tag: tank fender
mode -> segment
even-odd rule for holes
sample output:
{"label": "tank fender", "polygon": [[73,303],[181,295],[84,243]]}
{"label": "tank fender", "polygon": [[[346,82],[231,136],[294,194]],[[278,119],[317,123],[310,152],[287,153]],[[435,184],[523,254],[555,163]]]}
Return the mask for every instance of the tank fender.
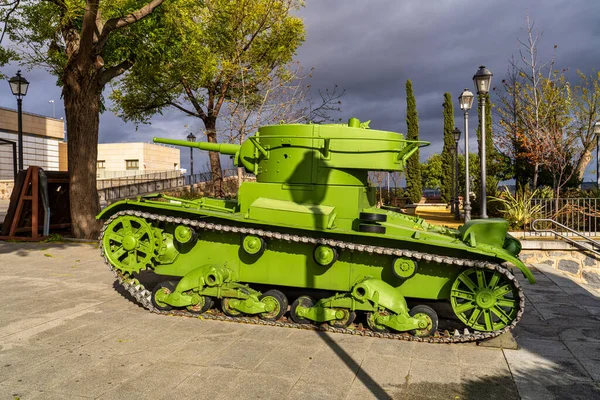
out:
{"label": "tank fender", "polygon": [[352,292],[352,296],[361,301],[368,300],[372,302],[376,306],[381,306],[399,315],[408,315],[408,307],[404,296],[395,288],[382,280],[368,277],[354,285]]}
{"label": "tank fender", "polygon": [[520,259],[515,256],[506,253],[504,254],[498,254],[497,256],[502,259],[511,263],[519,269],[523,274],[530,284],[535,284],[536,280],[531,271]]}

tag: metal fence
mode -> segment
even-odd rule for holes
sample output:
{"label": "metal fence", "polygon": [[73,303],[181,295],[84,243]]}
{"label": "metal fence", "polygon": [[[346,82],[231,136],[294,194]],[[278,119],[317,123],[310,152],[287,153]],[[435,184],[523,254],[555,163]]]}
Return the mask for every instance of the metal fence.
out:
{"label": "metal fence", "polygon": [[165,171],[139,175],[124,176],[107,179],[97,179],[97,190],[115,187],[135,184],[161,180],[168,179],[177,178],[183,176],[179,170],[173,170],[169,171]]}
{"label": "metal fence", "polygon": [[[583,235],[593,237],[599,236],[600,230],[600,198],[560,198],[558,199],[532,199],[532,208],[534,208],[534,219],[551,219]],[[535,232],[527,225],[524,229],[526,236],[552,236],[552,234],[547,232]],[[571,235],[573,234],[565,230],[565,235]],[[543,223],[537,226],[544,227]]]}

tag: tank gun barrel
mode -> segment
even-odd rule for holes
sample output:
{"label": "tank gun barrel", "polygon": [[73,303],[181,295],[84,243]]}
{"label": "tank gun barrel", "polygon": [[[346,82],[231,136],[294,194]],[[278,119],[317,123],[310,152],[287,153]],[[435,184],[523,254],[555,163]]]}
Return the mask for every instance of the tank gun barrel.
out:
{"label": "tank gun barrel", "polygon": [[200,142],[192,142],[184,140],[177,140],[173,139],[159,138],[156,137],[152,139],[154,143],[159,143],[186,147],[197,148],[202,150],[219,152],[219,153],[227,155],[235,155],[239,150],[241,146],[237,144],[220,143]]}

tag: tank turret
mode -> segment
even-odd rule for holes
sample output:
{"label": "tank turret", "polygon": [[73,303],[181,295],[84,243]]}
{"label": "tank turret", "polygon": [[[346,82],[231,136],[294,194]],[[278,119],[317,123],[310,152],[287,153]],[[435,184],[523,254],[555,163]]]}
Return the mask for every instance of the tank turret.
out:
{"label": "tank turret", "polygon": [[255,135],[248,138],[242,145],[199,142],[154,138],[154,142],[196,148],[234,156],[234,164],[256,175],[257,182],[273,183],[343,185],[368,186],[368,171],[381,171],[400,172],[405,169],[406,160],[421,146],[427,146],[429,142],[405,140],[403,134],[369,129],[369,122],[363,123],[352,117],[347,124],[328,124],[324,125],[306,124],[276,125],[261,127]]}

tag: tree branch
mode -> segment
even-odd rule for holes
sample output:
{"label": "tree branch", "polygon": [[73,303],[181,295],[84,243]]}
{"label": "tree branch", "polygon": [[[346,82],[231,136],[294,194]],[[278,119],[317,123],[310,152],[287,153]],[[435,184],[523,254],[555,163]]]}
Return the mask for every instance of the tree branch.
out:
{"label": "tree branch", "polygon": [[108,68],[103,71],[99,79],[99,84],[102,89],[105,85],[109,82],[116,77],[122,74],[127,70],[133,66],[134,62],[133,60],[126,60],[116,65]]}
{"label": "tree branch", "polygon": [[8,26],[9,26],[9,22],[10,16],[18,7],[20,3],[20,0],[15,0],[15,1],[11,3],[5,4],[5,6],[9,6],[12,5],[13,7],[7,12],[3,22],[4,22],[4,26],[0,38],[0,43],[2,43],[4,37]]}
{"label": "tree branch", "polygon": [[[195,97],[193,92],[187,83],[185,79],[182,78],[180,81],[188,98],[192,104],[197,113],[198,114],[194,116],[199,116],[205,122],[207,117],[203,110],[200,104]],[[189,111],[187,111],[181,108],[176,106],[178,108],[185,112],[189,113]]]}
{"label": "tree branch", "polygon": [[141,8],[123,17],[109,19],[104,25],[98,39],[98,47],[100,52],[106,43],[109,35],[112,31],[128,26],[142,19],[150,14],[165,1],[163,0],[154,0]]}
{"label": "tree branch", "polygon": [[83,61],[91,57],[93,49],[94,35],[96,28],[96,22],[99,5],[99,0],[87,0],[83,20],[78,55],[79,53],[79,60]]}

